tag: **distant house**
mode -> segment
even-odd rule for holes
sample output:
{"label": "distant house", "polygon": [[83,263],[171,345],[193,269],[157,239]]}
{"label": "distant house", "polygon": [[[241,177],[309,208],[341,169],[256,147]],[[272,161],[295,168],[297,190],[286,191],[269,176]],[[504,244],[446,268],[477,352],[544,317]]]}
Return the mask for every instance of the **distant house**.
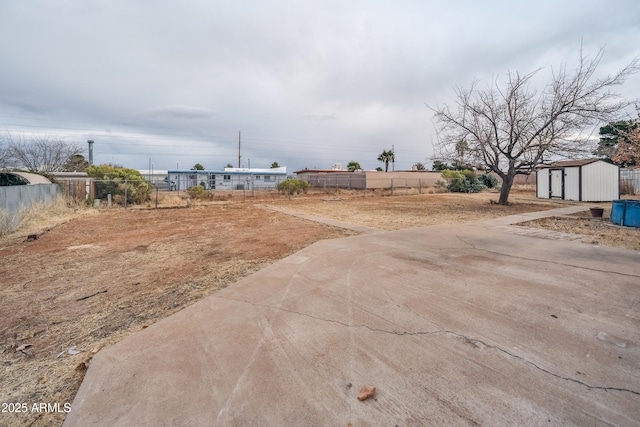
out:
{"label": "distant house", "polygon": [[143,178],[149,182],[155,187],[162,189],[166,186],[167,178],[168,174],[168,170],[150,169],[152,170],[144,170],[140,169],[142,170],[138,170]]}
{"label": "distant house", "polygon": [[597,202],[611,201],[620,198],[620,170],[618,166],[596,159],[587,159],[583,160],[558,162],[539,168],[536,175],[536,192],[538,198],[570,200],[576,201]]}
{"label": "distant house", "polygon": [[226,168],[223,170],[167,170],[167,190],[174,191],[186,190],[195,185],[200,185],[209,190],[245,190],[275,189],[280,182],[287,179],[286,167],[281,167],[277,168],[262,169],[254,168]]}

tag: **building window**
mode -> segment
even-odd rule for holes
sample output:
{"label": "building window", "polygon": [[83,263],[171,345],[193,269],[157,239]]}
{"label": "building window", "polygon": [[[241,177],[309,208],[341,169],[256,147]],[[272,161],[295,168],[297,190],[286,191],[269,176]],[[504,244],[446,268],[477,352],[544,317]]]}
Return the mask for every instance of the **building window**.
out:
{"label": "building window", "polygon": [[266,175],[264,177],[264,181],[271,181],[271,178],[273,177]]}
{"label": "building window", "polygon": [[255,177],[256,180],[260,180],[261,178],[261,176],[257,175]]}
{"label": "building window", "polygon": [[231,175],[224,175],[223,177],[224,181],[231,181]]}

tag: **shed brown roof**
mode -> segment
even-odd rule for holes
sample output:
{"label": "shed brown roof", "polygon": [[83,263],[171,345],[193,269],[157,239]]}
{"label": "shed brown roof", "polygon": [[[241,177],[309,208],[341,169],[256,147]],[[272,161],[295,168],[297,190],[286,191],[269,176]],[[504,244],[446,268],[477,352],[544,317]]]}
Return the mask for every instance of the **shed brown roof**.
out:
{"label": "shed brown roof", "polygon": [[558,167],[574,167],[581,166],[599,161],[602,159],[592,158],[593,159],[573,160],[556,162],[546,165],[541,166],[541,168]]}

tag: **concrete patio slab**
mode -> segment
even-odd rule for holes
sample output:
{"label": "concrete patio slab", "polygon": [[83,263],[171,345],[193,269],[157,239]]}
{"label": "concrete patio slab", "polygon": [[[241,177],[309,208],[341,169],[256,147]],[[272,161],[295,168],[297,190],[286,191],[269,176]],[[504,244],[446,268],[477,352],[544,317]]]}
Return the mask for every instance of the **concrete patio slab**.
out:
{"label": "concrete patio slab", "polygon": [[[594,246],[566,240],[515,234],[506,229],[509,218],[463,225],[446,225],[321,241],[203,300],[95,355],[64,426],[289,425],[359,426],[364,425],[640,425],[640,252]],[[360,386],[376,386],[375,398],[358,401]]]}

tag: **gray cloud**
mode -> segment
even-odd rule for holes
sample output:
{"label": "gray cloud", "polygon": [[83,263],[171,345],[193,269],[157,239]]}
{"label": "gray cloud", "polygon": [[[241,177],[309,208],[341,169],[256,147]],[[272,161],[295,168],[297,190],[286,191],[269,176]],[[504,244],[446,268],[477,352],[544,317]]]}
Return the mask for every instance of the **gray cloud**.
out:
{"label": "gray cloud", "polygon": [[[276,161],[293,169],[359,161],[366,168],[376,168],[378,153],[395,145],[399,169],[430,158],[435,135],[425,103],[432,105],[452,102],[453,86],[468,86],[475,78],[485,82],[507,74],[507,70],[527,72],[543,67],[538,80],[543,84],[552,67],[575,64],[581,43],[589,55],[606,46],[601,71],[613,72],[638,55],[640,8],[635,0],[618,0],[604,4],[596,1],[481,2],[461,1],[446,2],[307,1],[293,2],[281,0],[214,3],[203,0],[140,2],[54,2],[0,2],[0,94],[0,119],[8,130],[60,133],[80,139],[95,139],[97,162],[114,160],[131,167],[146,168],[151,156],[157,169],[200,163],[214,167],[237,162],[237,134],[243,131],[243,158],[253,166],[265,167]],[[640,90],[640,76],[634,76],[620,91],[633,99]]]}

